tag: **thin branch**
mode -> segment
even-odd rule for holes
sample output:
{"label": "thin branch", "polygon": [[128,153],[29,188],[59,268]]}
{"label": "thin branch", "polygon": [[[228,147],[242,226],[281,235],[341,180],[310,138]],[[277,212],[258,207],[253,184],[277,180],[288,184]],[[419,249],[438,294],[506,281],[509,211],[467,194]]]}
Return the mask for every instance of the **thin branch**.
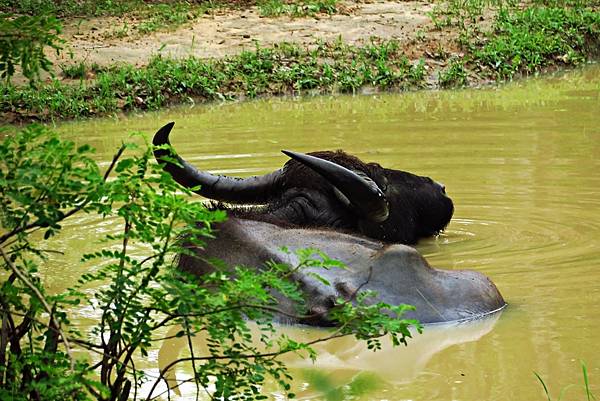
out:
{"label": "thin branch", "polygon": [[106,182],[107,179],[111,172],[115,166],[118,160],[122,155],[126,148],[126,144],[122,144],[115,155],[114,155],[110,165],[109,166],[102,179]]}
{"label": "thin branch", "polygon": [[[197,378],[197,371],[195,359],[194,350],[190,333],[190,328],[189,323],[187,318],[184,318],[185,327],[188,346],[192,360],[192,369],[194,377],[195,378]],[[199,396],[200,390],[198,380],[195,380],[196,390],[196,401],[197,401]]]}
{"label": "thin branch", "polygon": [[203,317],[216,314],[238,309],[248,308],[261,310],[278,314],[295,319],[302,320],[320,317],[327,313],[326,311],[303,315],[291,313],[272,306],[246,303],[247,304],[239,304],[229,307],[212,310],[208,312],[202,313],[178,314],[174,315],[158,308],[149,307],[148,309],[163,313],[167,315],[167,317],[152,327],[152,330],[162,327],[174,319],[181,317]]}
{"label": "thin branch", "polygon": [[133,399],[135,400],[139,399],[137,398],[138,388],[138,381],[137,370],[135,366],[135,362],[133,358],[130,360],[132,371],[133,369],[134,385],[134,395]]}
{"label": "thin branch", "polygon": [[3,248],[0,245],[0,254],[16,276],[32,291],[41,303],[47,313],[48,313],[53,325],[55,326],[60,335],[63,340],[66,352],[70,361],[70,368],[73,373],[75,367],[75,361],[72,354],[69,341],[60,327],[60,325],[54,316],[52,309],[41,292],[39,290],[34,284],[30,282],[26,275],[18,269],[5,252]]}
{"label": "thin branch", "polygon": [[153,259],[158,257],[160,255],[158,254],[154,254],[145,258],[139,262],[139,264],[140,266]]}
{"label": "thin branch", "polygon": [[372,277],[373,271],[373,266],[369,266],[369,273],[366,280],[357,287],[349,297],[349,301],[355,300],[360,290],[367,284],[368,284]]}
{"label": "thin branch", "polygon": [[102,349],[102,346],[83,340],[75,339],[76,338],[71,338],[71,341],[76,344],[86,347],[89,350],[97,349],[100,350]]}
{"label": "thin branch", "polygon": [[[223,360],[232,359],[232,357],[224,355],[210,355],[212,356],[200,357],[193,357],[180,358],[170,363],[164,368],[160,372],[158,379],[154,383],[145,401],[149,401],[155,398],[152,395],[158,384],[162,379],[166,381],[164,376],[166,372],[176,365],[183,362],[200,361]],[[297,350],[291,349],[283,350],[258,354],[247,354],[239,355],[235,358],[244,359],[268,358],[285,354]],[[341,333],[339,329],[328,336],[313,340],[304,344],[308,346],[338,338],[344,337],[353,334],[351,333]],[[381,335],[377,337],[383,336]]]}
{"label": "thin branch", "polygon": [[91,385],[89,383],[85,382],[84,383],[85,387],[87,391],[88,391],[93,395],[95,399],[99,400],[102,399],[99,392]]}
{"label": "thin branch", "polygon": [[170,391],[175,389],[186,383],[190,382],[196,378],[188,378],[190,379],[186,379],[179,381],[176,385],[171,388],[167,382],[167,389],[161,393],[158,394],[150,399],[150,401],[155,400],[160,397],[167,393],[169,398],[167,399],[170,399]]}
{"label": "thin branch", "polygon": [[[6,253],[9,255],[17,253],[25,249],[29,249],[31,251],[35,253],[51,253],[63,255],[65,254],[64,252],[55,250],[49,249],[34,248],[29,246],[31,244],[27,244],[17,248],[12,249]],[[7,244],[7,248],[9,245],[11,244]]]}
{"label": "thin branch", "polygon": [[[4,245],[6,249],[10,248],[13,244],[15,244],[19,242],[19,240],[18,238],[14,238],[13,240],[4,244]],[[42,229],[43,228],[39,226],[35,226],[37,227],[31,229],[28,233],[28,235],[30,235]],[[27,244],[21,248],[23,248],[23,249],[29,246],[29,244]]]}
{"label": "thin branch", "polygon": [[[174,335],[164,336],[166,337],[161,337],[151,338],[150,341],[155,342],[157,342],[169,340],[182,337],[175,334]],[[193,331],[195,335],[208,330],[205,326],[204,328],[200,328],[199,330]],[[172,326],[170,327],[174,327],[178,325],[180,325],[176,323],[176,324]]]}

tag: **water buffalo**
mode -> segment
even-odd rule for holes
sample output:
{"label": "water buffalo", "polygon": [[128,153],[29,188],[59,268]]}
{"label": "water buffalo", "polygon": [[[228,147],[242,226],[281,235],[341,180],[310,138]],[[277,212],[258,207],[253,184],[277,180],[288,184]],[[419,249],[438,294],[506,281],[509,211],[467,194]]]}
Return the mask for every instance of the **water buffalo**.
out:
{"label": "water buffalo", "polygon": [[[242,179],[214,175],[197,169],[179,157],[174,155],[182,167],[167,162],[163,167],[181,184],[187,187],[200,186],[199,194],[211,199],[229,203],[250,205],[264,205],[259,208],[230,209],[230,214],[239,217],[272,222],[279,225],[328,228],[360,235],[392,243],[415,244],[419,238],[435,235],[445,228],[453,215],[453,203],[446,194],[444,186],[427,177],[423,177],[401,171],[384,168],[375,163],[366,163],[341,151],[332,152],[328,151],[316,152],[306,155],[288,151],[282,151],[292,158],[283,168],[269,174]],[[154,138],[154,145],[169,144],[168,137],[174,123],[170,123],[159,129]],[[167,149],[160,149],[154,152],[157,159],[170,154]]]}
{"label": "water buffalo", "polygon": [[[305,293],[311,317],[301,323],[329,326],[326,313],[338,298],[351,298],[357,289],[377,290],[380,300],[395,305],[404,303],[417,306],[416,311],[408,314],[424,323],[461,320],[481,316],[502,308],[505,303],[494,284],[482,274],[471,271],[444,271],[431,268],[415,249],[402,244],[413,244],[420,238],[437,234],[447,226],[453,214],[453,203],[446,194],[444,186],[428,178],[397,170],[386,169],[375,163],[366,163],[341,151],[333,152],[325,151],[306,154],[284,151],[291,159],[280,169],[267,175],[242,179],[214,175],[197,169],[175,154],[167,145],[174,123],[168,123],[154,135],[155,156],[176,181],[187,187],[201,187],[196,192],[208,198],[233,204],[256,205],[252,207],[229,207],[229,220],[219,225],[217,239],[209,241],[203,249],[196,249],[197,256],[181,255],[179,267],[198,275],[213,269],[207,260],[218,258],[227,264],[260,267],[267,261],[296,264],[295,256],[280,249],[284,246],[293,249],[312,247],[322,250],[330,257],[345,262],[349,270],[321,270],[317,272],[334,285],[326,286],[304,270],[294,276]],[[295,310],[282,299],[281,308]],[[168,160],[176,159],[179,165]]]}

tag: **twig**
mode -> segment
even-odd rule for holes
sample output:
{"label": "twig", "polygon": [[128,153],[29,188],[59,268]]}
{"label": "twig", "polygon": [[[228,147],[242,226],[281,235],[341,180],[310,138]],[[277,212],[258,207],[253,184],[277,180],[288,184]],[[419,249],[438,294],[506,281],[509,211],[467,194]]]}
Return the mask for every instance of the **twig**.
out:
{"label": "twig", "polygon": [[[215,360],[232,359],[232,357],[224,355],[210,355],[212,356],[200,357],[193,357],[180,358],[170,363],[164,368],[160,372],[158,379],[154,383],[145,401],[150,401],[157,397],[151,397],[158,384],[161,380],[166,381],[164,377],[167,371],[176,365],[183,362]],[[274,357],[291,352],[296,350],[288,349],[290,350],[277,351],[259,354],[251,354],[239,355],[238,358],[244,358],[248,359],[253,358],[265,358]],[[304,344],[308,346],[338,338],[344,337],[353,334],[351,333],[341,333],[339,329],[332,334],[306,343]]]}
{"label": "twig", "polygon": [[[190,328],[189,323],[187,317],[184,320],[187,340],[188,346],[192,360],[192,371],[195,379],[198,377],[197,369],[195,359],[194,349],[190,333]],[[198,401],[200,390],[198,380],[195,380],[196,390],[196,401]]]}
{"label": "twig", "polygon": [[7,264],[16,276],[28,287],[29,287],[41,303],[48,314],[53,324],[63,340],[66,352],[70,361],[70,369],[72,373],[75,368],[75,361],[72,354],[69,341],[62,330],[58,321],[54,317],[52,309],[41,292],[39,290],[34,284],[30,282],[26,275],[21,272],[10,259],[3,248],[0,245],[0,253]]}
{"label": "twig", "polygon": [[300,320],[309,319],[319,317],[327,313],[326,311],[303,315],[291,313],[278,308],[266,305],[243,303],[245,304],[239,304],[229,307],[217,309],[202,313],[198,313],[180,314],[174,315],[158,308],[149,307],[148,309],[163,313],[167,315],[167,317],[152,327],[153,331],[154,330],[165,325],[169,322],[177,318],[184,317],[200,317],[212,315],[238,309],[256,309],[283,315],[284,316]]}

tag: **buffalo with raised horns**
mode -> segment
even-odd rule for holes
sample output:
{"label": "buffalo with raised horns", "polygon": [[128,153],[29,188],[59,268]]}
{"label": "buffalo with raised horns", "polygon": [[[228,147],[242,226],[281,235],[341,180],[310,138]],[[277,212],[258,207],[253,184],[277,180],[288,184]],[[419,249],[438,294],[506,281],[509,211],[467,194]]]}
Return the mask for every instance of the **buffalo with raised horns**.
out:
{"label": "buffalo with raised horns", "polygon": [[[235,204],[264,205],[248,212],[247,208],[230,210],[230,214],[234,216],[300,227],[327,228],[357,234],[391,243],[415,244],[419,238],[435,235],[445,228],[453,215],[453,203],[445,192],[445,187],[429,178],[419,176],[402,171],[383,168],[377,163],[365,163],[353,156],[340,151],[333,152],[329,151],[316,152],[306,155],[289,151],[282,151],[292,158],[283,168],[266,175],[242,179],[214,175],[197,169],[178,156],[174,155],[182,167],[167,162],[164,167],[181,185],[188,187],[201,186],[197,193],[211,199]],[[169,144],[168,136],[174,124],[170,123],[159,130],[154,137],[154,145]],[[157,159],[170,154],[166,148],[154,151]]]}
{"label": "buffalo with raised horns", "polygon": [[[397,170],[387,169],[375,163],[366,163],[341,151],[324,151],[307,154],[282,151],[292,158],[280,169],[265,175],[241,179],[211,174],[197,169],[175,154],[167,145],[174,123],[168,123],[154,135],[155,157],[177,182],[187,187],[199,187],[197,193],[211,199],[232,204],[256,205],[252,207],[229,207],[229,220],[218,227],[218,238],[208,242],[204,248],[195,250],[199,257],[181,255],[179,267],[198,275],[213,269],[207,260],[218,257],[229,265],[262,266],[267,261],[295,264],[294,255],[281,251],[282,246],[292,249],[311,247],[319,249],[349,266],[349,270],[330,270],[317,272],[328,279],[332,286],[325,286],[305,271],[298,272],[293,279],[300,281],[313,319],[301,323],[329,326],[326,316],[336,299],[353,297],[355,288],[375,290],[382,301],[392,304],[411,304],[418,308],[407,315],[425,323],[472,319],[502,308],[505,302],[493,283],[482,274],[471,271],[444,271],[431,268],[415,249],[401,244],[413,244],[420,238],[435,235],[446,227],[453,215],[453,203],[446,194],[444,186],[428,178]],[[168,158],[175,158],[179,165],[169,162]],[[286,308],[284,299],[281,307]]]}

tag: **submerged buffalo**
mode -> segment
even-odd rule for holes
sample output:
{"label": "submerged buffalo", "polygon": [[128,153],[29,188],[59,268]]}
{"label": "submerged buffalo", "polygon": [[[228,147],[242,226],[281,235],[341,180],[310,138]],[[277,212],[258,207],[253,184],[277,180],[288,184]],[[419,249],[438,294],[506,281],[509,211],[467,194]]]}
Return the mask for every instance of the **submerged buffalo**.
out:
{"label": "submerged buffalo", "polygon": [[[292,158],[281,169],[266,175],[242,179],[214,175],[197,169],[165,147],[154,150],[156,158],[177,182],[187,187],[199,187],[198,193],[210,199],[245,206],[229,208],[229,220],[218,227],[218,238],[208,242],[204,248],[196,250],[198,257],[185,255],[180,258],[179,267],[199,275],[213,267],[205,261],[216,257],[229,265],[262,266],[267,261],[295,264],[294,255],[281,251],[283,246],[293,249],[312,247],[322,250],[330,257],[344,262],[350,269],[317,271],[333,285],[325,286],[304,270],[295,275],[306,295],[311,318],[300,323],[329,325],[326,312],[333,307],[336,299],[354,297],[356,290],[376,290],[381,301],[393,304],[412,304],[417,310],[408,314],[424,323],[472,319],[502,308],[506,303],[492,282],[482,274],[471,271],[444,271],[431,268],[415,249],[401,244],[413,244],[420,238],[435,235],[446,227],[453,215],[453,203],[446,194],[444,186],[428,178],[397,170],[387,169],[375,163],[366,163],[341,151],[325,151],[306,154],[282,151]],[[155,146],[168,145],[173,123],[168,123],[155,134],[153,142]],[[294,308],[282,299],[282,308]],[[179,165],[169,162],[168,157],[176,159]]]}

